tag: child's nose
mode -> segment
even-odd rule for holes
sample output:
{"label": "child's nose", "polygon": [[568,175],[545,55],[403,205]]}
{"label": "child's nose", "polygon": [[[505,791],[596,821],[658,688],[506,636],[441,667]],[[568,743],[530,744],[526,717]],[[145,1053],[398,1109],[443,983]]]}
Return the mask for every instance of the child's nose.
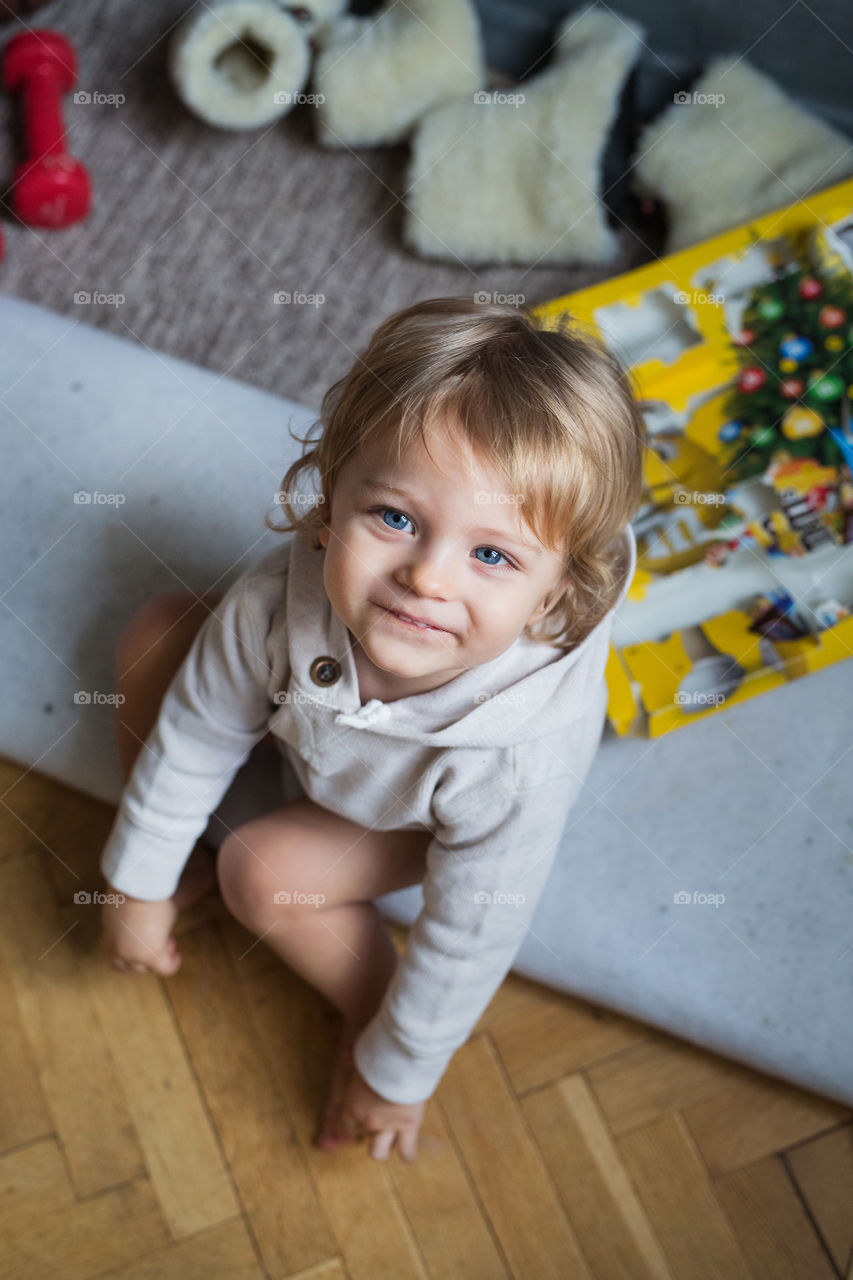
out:
{"label": "child's nose", "polygon": [[447,553],[423,552],[413,556],[398,579],[422,597],[435,600],[449,600],[455,597],[458,585],[455,581],[455,570]]}

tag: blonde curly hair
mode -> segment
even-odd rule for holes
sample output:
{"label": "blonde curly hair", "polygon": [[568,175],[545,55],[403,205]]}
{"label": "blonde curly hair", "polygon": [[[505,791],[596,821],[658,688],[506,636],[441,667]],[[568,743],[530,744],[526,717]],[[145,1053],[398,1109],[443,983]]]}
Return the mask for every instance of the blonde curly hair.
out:
{"label": "blonde curly hair", "polygon": [[[265,526],[277,532],[299,531],[313,535],[329,521],[336,479],[346,459],[367,440],[396,440],[397,458],[419,437],[426,445],[430,424],[452,412],[473,452],[504,476],[509,492],[520,494],[523,518],[538,540],[563,559],[567,580],[546,614],[524,633],[530,639],[570,651],[583,640],[614,605],[624,572],[618,536],[641,504],[646,427],[628,373],[597,336],[579,330],[573,317],[563,313],[550,329],[528,309],[463,295],[428,299],[393,313],[375,330],[365,351],[323,397],[319,419],[302,439],[303,456],[288,468],[281,485],[286,524],[278,525],[265,516]],[[293,501],[300,473],[313,466],[319,475],[317,502]],[[317,425],[322,429],[319,439],[310,439]]]}

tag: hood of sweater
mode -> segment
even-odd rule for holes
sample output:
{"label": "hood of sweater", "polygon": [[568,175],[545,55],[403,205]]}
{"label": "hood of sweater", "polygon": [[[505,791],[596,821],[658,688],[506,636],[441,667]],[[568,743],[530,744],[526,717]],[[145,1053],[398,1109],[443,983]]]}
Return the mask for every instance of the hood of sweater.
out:
{"label": "hood of sweater", "polygon": [[[336,711],[333,723],[353,726],[437,748],[454,747],[510,746],[554,733],[583,714],[600,689],[608,657],[614,612],[625,598],[636,570],[637,550],[633,528],[629,523],[619,535],[621,588],[614,606],[578,646],[569,652],[520,636],[498,657],[462,673],[439,688],[387,702],[375,698],[362,705],[350,632],[332,607],[325,590],[323,575],[324,548],[314,549],[311,537],[297,531],[291,539],[285,603],[272,625],[286,627],[292,697]],[[321,688],[311,678],[310,669],[319,657],[329,657],[338,664],[339,678],[332,684]]]}

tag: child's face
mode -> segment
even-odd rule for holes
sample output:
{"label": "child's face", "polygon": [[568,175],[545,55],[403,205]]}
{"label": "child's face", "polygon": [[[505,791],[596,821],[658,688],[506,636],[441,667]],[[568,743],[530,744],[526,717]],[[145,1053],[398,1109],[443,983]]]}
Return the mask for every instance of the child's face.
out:
{"label": "child's face", "polygon": [[[540,543],[521,518],[520,502],[507,493],[499,474],[473,456],[460,436],[445,424],[430,432],[429,444],[436,466],[419,440],[397,464],[381,445],[371,445],[350,457],[341,470],[332,499],[330,521],[319,533],[324,548],[324,585],[331,604],[351,634],[359,677],[390,700],[434,689],[467,670],[496,658],[553,605],[566,581],[560,559]],[[395,619],[389,608],[427,620],[444,630],[422,629]],[[367,488],[365,481],[381,481],[383,488]]]}

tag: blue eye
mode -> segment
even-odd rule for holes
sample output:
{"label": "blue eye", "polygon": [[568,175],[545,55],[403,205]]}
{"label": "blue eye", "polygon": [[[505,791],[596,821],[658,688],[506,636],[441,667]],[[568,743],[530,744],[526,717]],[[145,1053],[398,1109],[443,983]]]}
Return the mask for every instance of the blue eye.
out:
{"label": "blue eye", "polygon": [[[370,514],[380,514],[386,526],[397,531],[401,531],[401,524],[388,521],[385,517],[389,513],[403,521],[411,521],[408,516],[396,509],[387,507],[376,507],[371,509]],[[505,555],[493,548],[483,546],[476,548],[477,552],[484,551],[497,556],[504,561],[503,565],[495,561],[478,561],[488,567],[516,569],[516,567]]]}
{"label": "blue eye", "polygon": [[[400,517],[404,520],[410,519],[402,513],[391,508],[381,508],[384,521],[386,512],[391,512],[395,515]],[[400,529],[400,525],[396,524],[390,524],[389,527],[396,529]]]}
{"label": "blue eye", "polygon": [[[506,561],[506,557],[495,549],[487,547],[478,547],[476,551],[485,551],[498,556]],[[481,563],[485,563],[492,567],[501,567],[494,561],[481,561]]]}

